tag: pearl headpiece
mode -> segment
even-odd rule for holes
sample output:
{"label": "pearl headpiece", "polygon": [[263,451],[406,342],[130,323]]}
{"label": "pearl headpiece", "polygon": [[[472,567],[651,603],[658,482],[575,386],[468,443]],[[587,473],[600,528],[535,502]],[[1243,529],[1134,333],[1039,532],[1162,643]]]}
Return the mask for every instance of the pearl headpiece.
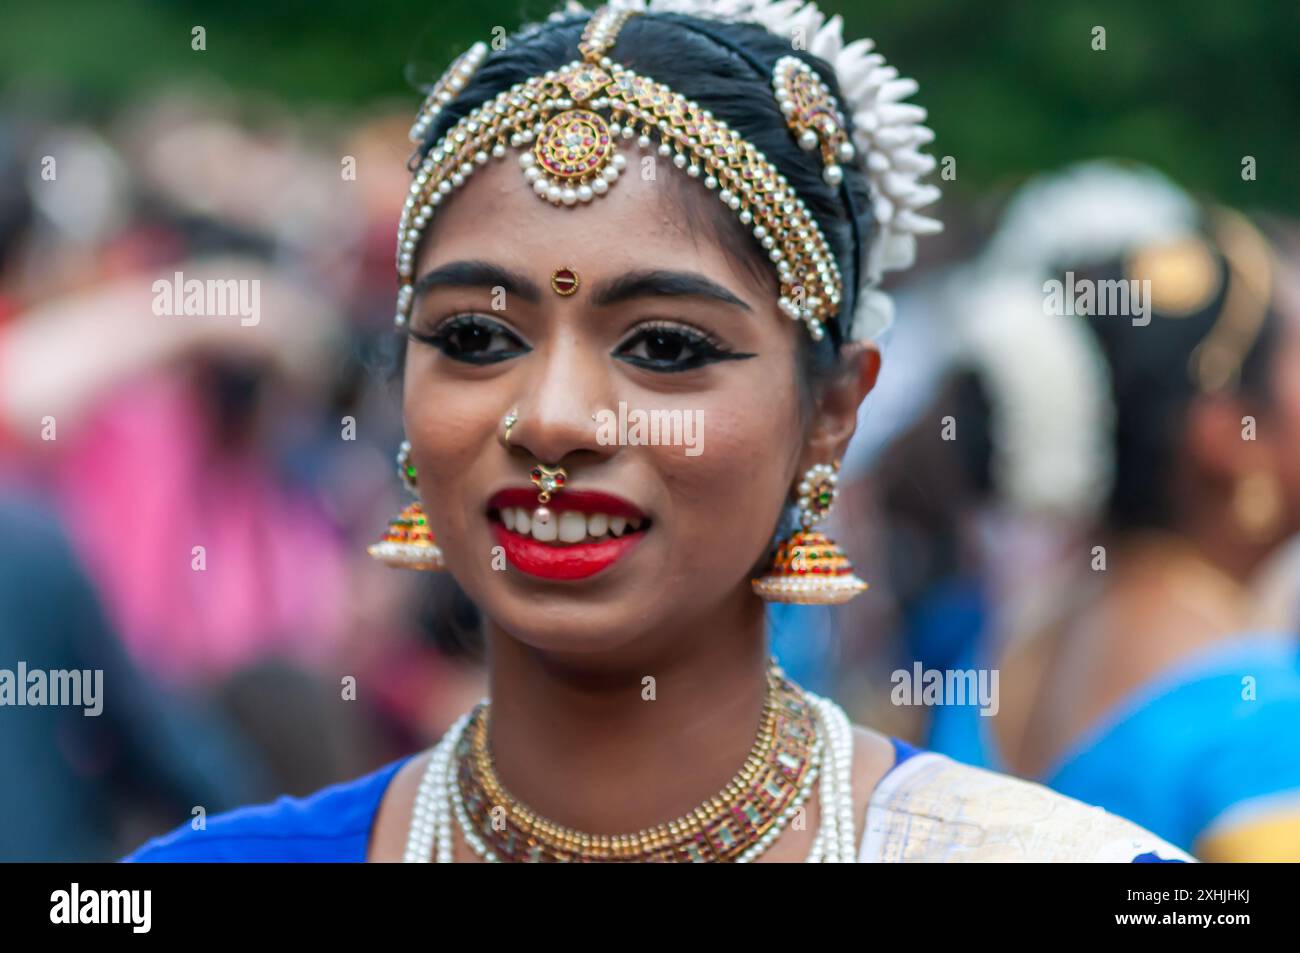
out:
{"label": "pearl headpiece", "polygon": [[[856,126],[856,147],[831,93],[804,61],[792,56],[780,59],[772,77],[774,93],[801,147],[821,150],[824,177],[833,187],[843,179],[841,165],[864,155],[878,231],[865,255],[863,284],[849,339],[867,338],[888,323],[889,299],[873,290],[884,270],[908,266],[914,254],[914,235],[937,231],[942,226],[914,211],[939,197],[937,188],[916,185],[917,177],[934,167],[933,159],[915,150],[933,136],[918,123],[924,111],[896,102],[916,89],[869,52],[869,40],[843,46],[838,15],[826,24],[813,3],[724,0],[622,0],[597,9],[578,43],[583,58],[514,86],[471,111],[430,149],[417,171],[399,223],[397,258],[400,285],[395,322],[404,327],[412,307],[414,258],[420,237],[446,196],[465,183],[476,168],[517,148],[523,172],[540,198],[559,206],[577,206],[606,193],[627,165],[616,144],[620,137],[658,154],[714,190],[767,251],[781,282],[780,308],[793,319],[804,321],[815,340],[824,336],[826,323],[837,316],[843,296],[842,278],[834,255],[815,219],[778,169],[725,123],[662,84],[622,67],[607,55],[627,17],[643,11],[674,11],[708,19],[753,20],[778,33],[812,28],[811,51],[834,65]],[[455,61],[430,92],[411,131],[412,140],[421,141],[443,108],[468,81],[488,54],[486,45],[478,42]],[[571,2],[567,12],[581,12],[581,6]]]}

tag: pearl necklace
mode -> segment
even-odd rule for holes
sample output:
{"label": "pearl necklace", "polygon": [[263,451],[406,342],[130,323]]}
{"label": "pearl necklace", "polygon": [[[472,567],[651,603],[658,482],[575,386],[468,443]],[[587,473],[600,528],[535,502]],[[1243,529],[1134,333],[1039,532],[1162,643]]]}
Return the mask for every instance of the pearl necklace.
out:
{"label": "pearl necklace", "polygon": [[[804,695],[816,710],[818,729],[814,769],[808,781],[820,780],[820,825],[805,863],[851,863],[857,861],[851,783],[853,742],[850,721],[840,706],[803,688]],[[456,821],[470,847],[487,862],[501,862],[476,833],[461,800],[453,754],[473,712],[471,708],[452,725],[432,751],[415,798],[404,856],[405,863],[453,862],[452,820]],[[736,862],[752,862],[768,848],[784,823],[748,850]]]}

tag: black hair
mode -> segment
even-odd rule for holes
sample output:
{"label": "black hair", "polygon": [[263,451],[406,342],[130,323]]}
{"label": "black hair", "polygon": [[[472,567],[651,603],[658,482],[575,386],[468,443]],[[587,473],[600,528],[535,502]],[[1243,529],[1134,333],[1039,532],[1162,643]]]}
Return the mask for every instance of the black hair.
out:
{"label": "black hair", "polygon": [[[1109,527],[1117,531],[1176,528],[1172,489],[1189,411],[1202,395],[1191,366],[1193,354],[1223,314],[1224,302],[1236,277],[1208,227],[1203,225],[1200,238],[1211,248],[1217,273],[1218,290],[1191,314],[1169,314],[1152,304],[1149,324],[1140,325],[1122,316],[1083,317],[1101,348],[1109,369],[1114,409],[1114,480],[1104,513]],[[1271,402],[1271,370],[1280,324],[1271,304],[1255,337],[1243,357],[1234,380],[1221,393],[1241,399],[1254,408],[1267,408]],[[1123,263],[1117,259],[1091,268],[1074,269],[1078,280],[1106,281],[1127,278]]]}
{"label": "black hair", "polygon": [[[858,163],[842,163],[843,181],[833,188],[823,180],[820,153],[803,151],[797,143],[771,89],[772,68],[780,57],[793,54],[807,62],[835,95],[852,133],[850,110],[845,109],[833,68],[815,55],[793,49],[789,38],[780,37],[755,24],[713,21],[676,13],[646,13],[627,20],[610,55],[621,64],[670,87],[726,123],[765,155],[783,174],[823,230],[845,283],[839,313],[820,343],[800,335],[805,404],[817,386],[835,373],[839,348],[850,324],[865,256],[864,251],[873,227],[866,176]],[[475,108],[511,86],[580,58],[577,46],[588,15],[578,13],[522,29],[488,57],[464,89],[442,111],[411,162],[418,163],[449,128]],[[715,201],[698,205],[708,194],[699,189],[695,209],[703,208],[723,247],[769,274],[775,288],[775,273],[758,243],[736,217]]]}

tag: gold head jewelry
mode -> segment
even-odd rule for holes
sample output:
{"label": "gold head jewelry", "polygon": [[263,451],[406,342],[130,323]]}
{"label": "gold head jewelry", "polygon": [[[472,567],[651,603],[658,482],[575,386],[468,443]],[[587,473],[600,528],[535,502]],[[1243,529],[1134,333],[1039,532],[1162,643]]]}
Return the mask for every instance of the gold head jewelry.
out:
{"label": "gold head jewelry", "polygon": [[1189,235],[1173,241],[1144,246],[1131,253],[1125,263],[1125,278],[1149,282],[1149,300],[1153,309],[1168,318],[1186,317],[1207,307],[1220,290],[1221,278],[1219,266],[1207,242],[1199,236]]}
{"label": "gold head jewelry", "polygon": [[455,59],[427,96],[416,119],[409,132],[410,141],[420,143],[444,106],[455,98],[477,71],[489,51],[487,44],[480,40]]}
{"label": "gold head jewelry", "polygon": [[801,148],[810,151],[820,146],[823,165],[823,178],[830,186],[838,186],[844,177],[840,162],[852,162],[856,154],[847,132],[845,121],[829,88],[805,61],[793,56],[784,56],[774,65],[773,84],[776,98]]}
{"label": "gold head jewelry", "polygon": [[1272,249],[1265,238],[1246,217],[1235,211],[1221,208],[1214,211],[1215,235],[1230,275],[1224,301],[1213,326],[1193,351],[1188,366],[1192,378],[1202,393],[1213,394],[1238,385],[1243,363],[1265,324],[1271,304],[1275,265]]}
{"label": "gold head jewelry", "polygon": [[[594,201],[616,183],[628,161],[617,148],[621,139],[653,151],[715,192],[763,246],[775,268],[780,286],[779,308],[791,318],[804,321],[815,340],[824,336],[826,323],[837,316],[844,292],[840,269],[820,226],[778,168],[723,121],[664,85],[620,65],[608,55],[632,10],[598,9],[587,23],[578,47],[583,58],[517,84],[471,110],[431,148],[418,169],[399,224],[398,253],[399,294],[395,324],[407,324],[414,295],[414,259],[422,234],[444,200],[492,158],[503,159],[510,149],[518,149],[523,174],[539,197],[558,207],[574,207]],[[798,113],[816,121],[819,88],[809,90],[810,105]],[[459,80],[478,61],[468,60],[453,65]],[[808,127],[830,137],[824,121]],[[803,97],[803,80],[794,89]]]}
{"label": "gold head jewelry", "polygon": [[1215,208],[1210,213],[1212,238],[1219,251],[1217,258],[1206,239],[1194,234],[1174,241],[1140,247],[1129,255],[1123,267],[1127,279],[1149,282],[1149,302],[1160,318],[1181,319],[1202,311],[1223,296],[1211,326],[1193,350],[1187,364],[1188,376],[1199,392],[1212,395],[1237,385],[1242,366],[1265,324],[1272,300],[1274,254],[1267,240],[1245,216],[1227,208]]}

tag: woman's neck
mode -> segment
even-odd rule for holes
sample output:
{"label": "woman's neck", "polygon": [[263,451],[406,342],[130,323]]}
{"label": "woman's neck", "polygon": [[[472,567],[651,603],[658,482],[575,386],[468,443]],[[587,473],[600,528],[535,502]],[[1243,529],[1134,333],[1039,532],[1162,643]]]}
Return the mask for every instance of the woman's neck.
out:
{"label": "woman's neck", "polygon": [[489,743],[498,776],[505,789],[535,812],[559,824],[592,833],[630,833],[682,815],[720,791],[740,769],[756,738],[765,698],[768,657],[762,604],[746,591],[709,613],[640,640],[624,654],[563,656],[534,649],[487,621],[484,628],[488,646],[490,713]]}

